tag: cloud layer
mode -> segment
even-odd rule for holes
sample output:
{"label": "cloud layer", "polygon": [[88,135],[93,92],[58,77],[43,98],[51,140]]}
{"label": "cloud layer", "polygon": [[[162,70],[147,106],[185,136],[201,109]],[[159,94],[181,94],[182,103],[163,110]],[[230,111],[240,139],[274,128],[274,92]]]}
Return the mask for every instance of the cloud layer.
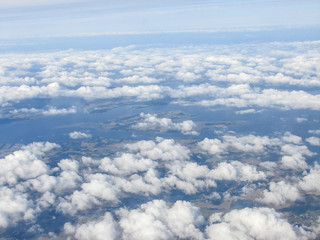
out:
{"label": "cloud layer", "polygon": [[[139,239],[143,238],[154,239],[215,239],[217,235],[223,238],[256,239],[271,239],[275,238],[292,239],[313,239],[318,233],[317,224],[311,228],[294,226],[283,216],[272,208],[289,206],[298,201],[304,201],[305,194],[319,194],[320,190],[318,184],[320,174],[318,163],[304,167],[296,166],[290,169],[296,171],[295,178],[280,169],[283,167],[283,155],[298,154],[307,158],[314,155],[304,144],[303,139],[286,131],[282,136],[274,137],[249,135],[241,136],[224,135],[217,139],[205,139],[196,144],[197,148],[192,150],[171,139],[157,138],[153,140],[143,140],[122,145],[122,150],[100,159],[84,156],[80,159],[61,159],[55,164],[48,164],[46,154],[52,151],[59,151],[59,145],[47,142],[31,143],[1,159],[0,184],[1,182],[0,201],[4,207],[0,208],[0,227],[4,229],[23,223],[33,229],[38,217],[51,209],[76,221],[66,221],[57,236],[72,236],[76,239],[103,239],[106,235],[111,239]],[[214,199],[221,202],[221,212],[212,214],[211,218],[205,218],[201,212],[197,202],[175,199],[169,202],[157,198],[173,194],[178,191],[185,196],[195,196],[199,193],[205,199]],[[253,164],[237,161],[224,160],[227,151],[248,154],[264,153],[266,157]],[[239,198],[246,199],[265,205],[265,207],[233,210],[226,207],[228,202]],[[94,211],[104,206],[114,206],[104,210],[103,214],[97,214],[94,219],[84,219],[83,212]],[[194,153],[200,154],[208,159],[215,155],[219,161],[215,163],[205,162],[199,163],[193,160]],[[125,205],[126,199],[134,196],[150,200],[130,207]],[[275,162],[267,162],[268,154],[279,153],[279,160]],[[226,191],[220,189],[227,182],[240,188],[231,188]],[[272,179],[273,175],[282,180]]]}
{"label": "cloud layer", "polygon": [[[86,100],[103,99],[131,98],[137,100],[147,100],[171,98],[175,102],[208,106],[228,106],[242,108],[268,107],[286,109],[303,109],[320,110],[319,95],[309,90],[314,87],[320,87],[319,74],[319,53],[316,47],[318,42],[275,43],[267,43],[263,45],[245,44],[237,47],[239,51],[224,45],[218,50],[213,47],[193,47],[189,49],[164,49],[150,48],[143,51],[128,47],[96,52],[91,51],[45,53],[39,54],[8,54],[1,57],[0,103],[2,106],[37,97],[43,98],[72,97],[82,98]],[[247,109],[243,109],[238,113],[246,113]],[[295,101],[295,99],[305,99],[302,101]],[[291,52],[285,51],[289,47]],[[173,85],[171,79],[175,81]]]}
{"label": "cloud layer", "polygon": [[[0,144],[0,237],[68,239],[292,239],[316,239],[320,233],[318,212],[310,213],[319,207],[320,182],[318,113],[320,109],[319,80],[319,41],[311,42],[248,44],[212,46],[194,46],[175,48],[144,48],[130,47],[99,51],[67,51],[31,54],[4,54],[0,60],[0,115],[4,128],[32,122],[36,123],[60,120],[59,129],[66,129],[63,140],[53,140],[59,143],[25,141],[24,145]],[[279,122],[269,124],[270,120]],[[14,134],[23,134],[22,130]]]}

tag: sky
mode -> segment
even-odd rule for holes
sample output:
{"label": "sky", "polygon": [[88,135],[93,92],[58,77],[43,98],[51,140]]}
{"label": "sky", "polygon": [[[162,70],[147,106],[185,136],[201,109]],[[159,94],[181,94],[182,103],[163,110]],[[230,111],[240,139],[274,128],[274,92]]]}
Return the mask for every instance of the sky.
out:
{"label": "sky", "polygon": [[214,1],[204,0],[199,1],[189,0],[136,1],[123,0],[117,1],[113,0],[109,1],[96,0],[92,1],[84,0],[68,0],[64,1],[58,0],[41,1],[37,0],[14,0],[10,1],[0,0],[0,28],[1,32],[0,39],[49,37],[64,36],[78,36],[118,34],[160,33],[177,32],[222,31],[257,30],[284,27],[293,27],[320,26],[320,2],[316,0],[299,1],[295,0],[266,1],[260,0],[223,1],[219,0]]}

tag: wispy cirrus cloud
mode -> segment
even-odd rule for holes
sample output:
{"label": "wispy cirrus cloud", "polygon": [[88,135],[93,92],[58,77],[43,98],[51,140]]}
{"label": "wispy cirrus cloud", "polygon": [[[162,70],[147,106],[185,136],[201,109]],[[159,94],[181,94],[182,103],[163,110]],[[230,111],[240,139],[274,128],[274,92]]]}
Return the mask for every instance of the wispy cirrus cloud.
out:
{"label": "wispy cirrus cloud", "polygon": [[[75,35],[108,34],[117,32],[125,33],[191,31],[213,31],[217,29],[237,31],[241,29],[262,29],[266,26],[273,28],[279,26],[294,26],[315,25],[319,24],[318,15],[319,3],[315,1],[294,2],[280,1],[271,2],[267,1],[226,1],[222,2],[202,1],[183,1],[179,0],[171,1],[164,0],[160,1],[142,1],[134,2],[126,0],[116,1],[90,1],[86,0],[76,1],[72,0],[64,1],[45,1],[35,0],[29,1],[16,0],[12,1],[2,1],[0,5],[2,13],[3,38],[43,37],[63,35]],[[100,22],[112,22],[115,24],[103,26]]]}

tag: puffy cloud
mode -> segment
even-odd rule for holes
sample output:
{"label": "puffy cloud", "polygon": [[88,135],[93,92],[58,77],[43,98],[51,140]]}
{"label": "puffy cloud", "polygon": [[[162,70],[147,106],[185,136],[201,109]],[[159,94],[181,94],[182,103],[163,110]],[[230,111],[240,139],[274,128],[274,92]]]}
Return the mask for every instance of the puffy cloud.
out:
{"label": "puffy cloud", "polygon": [[276,168],[277,166],[278,165],[274,162],[268,161],[264,161],[266,162],[262,162],[258,165],[261,166],[264,168],[269,169],[267,170],[272,170]]}
{"label": "puffy cloud", "polygon": [[81,184],[81,190],[76,190],[70,195],[60,199],[58,209],[64,213],[74,215],[79,211],[83,211],[91,208],[96,205],[100,205],[107,201],[110,202],[118,202],[120,193],[123,192],[138,194],[144,193],[149,194],[158,194],[162,191],[163,184],[157,176],[156,171],[151,168],[145,174],[141,175],[134,174],[130,175],[131,171],[122,173],[130,174],[128,177],[120,176],[116,176],[98,173],[96,174],[90,174],[86,176],[86,182]]}
{"label": "puffy cloud", "polygon": [[67,171],[62,171],[56,178],[57,184],[56,182],[55,191],[59,194],[61,194],[69,191],[78,187],[78,184],[82,182],[83,179],[82,178],[77,172],[69,170],[65,170]]}
{"label": "puffy cloud", "polygon": [[276,239],[307,239],[314,236],[312,233],[303,231],[303,230],[291,225],[281,214],[270,208],[245,208],[238,210],[233,210],[223,215],[218,213],[211,216],[210,220],[212,224],[206,228],[206,233],[210,239],[257,239],[261,240]]}
{"label": "puffy cloud", "polygon": [[65,159],[61,160],[58,164],[58,166],[59,166],[61,170],[66,171],[73,171],[77,172],[79,167],[79,162],[75,160]]}
{"label": "puffy cloud", "polygon": [[[215,218],[219,223],[214,223],[206,228],[207,237],[202,233],[205,223],[199,209],[188,202],[178,201],[172,205],[160,200],[149,202],[131,210],[123,209],[118,212],[118,224],[113,220],[112,216],[91,220],[81,220],[78,215],[99,208],[106,204],[114,206],[122,206],[126,197],[131,194],[142,195],[153,198],[172,191],[178,190],[188,195],[199,193],[205,194],[206,199],[221,199],[220,193],[209,194],[222,180],[252,182],[267,179],[268,172],[258,171],[256,166],[236,161],[220,162],[212,168],[208,163],[193,162],[191,150],[171,139],[156,138],[155,140],[139,141],[122,145],[123,149],[109,156],[98,160],[88,157],[84,157],[79,161],[72,159],[63,159],[56,163],[51,168],[45,164],[46,171],[24,178],[19,177],[14,184],[15,188],[8,189],[12,192],[4,193],[3,201],[11,201],[17,205],[16,211],[2,210],[2,220],[4,229],[21,221],[34,220],[42,212],[53,209],[63,214],[69,215],[78,220],[78,224],[71,223],[65,224],[65,236],[77,239],[86,239],[86,236],[99,238],[100,229],[108,229],[103,234],[116,238],[131,239],[147,237],[153,239],[201,239],[212,237],[215,231],[223,227],[218,234],[228,234],[259,239],[259,235],[250,235],[249,230],[240,229],[239,235],[233,232],[235,227],[228,227],[229,222],[221,216]],[[286,133],[280,138],[259,137],[252,135],[238,137],[227,135],[217,139],[208,139],[202,143],[209,152],[211,145],[217,144],[224,151],[232,150],[257,153],[274,150],[291,156],[298,152],[306,156],[314,155],[302,143],[301,138],[290,133]],[[289,183],[282,180],[278,182],[271,182],[268,189],[261,190],[259,184],[244,185],[243,193],[252,196],[255,200],[269,205],[282,206],[300,199],[305,192],[317,194],[318,168],[316,164],[309,172],[305,172],[303,177],[296,179],[296,183]],[[58,145],[47,143],[35,143],[23,147],[18,151],[32,153],[29,158],[41,160],[47,152]],[[275,162],[264,162],[259,165],[269,171],[278,167]],[[229,198],[235,192],[229,191],[223,198]],[[302,236],[305,232],[295,229],[297,236]],[[255,197],[258,192],[262,194],[260,198]],[[214,148],[211,153],[217,153]]]}
{"label": "puffy cloud", "polygon": [[281,151],[283,154],[292,155],[300,153],[302,155],[308,156],[312,156],[315,154],[310,151],[309,150],[306,146],[302,145],[301,145],[286,144],[281,147]]}
{"label": "puffy cloud", "polygon": [[30,179],[27,181],[26,182],[27,185],[30,185],[33,190],[43,193],[49,192],[55,188],[57,183],[57,181],[56,177],[47,175],[48,174],[44,174],[36,178]]}
{"label": "puffy cloud", "polygon": [[133,174],[128,178],[127,179],[119,177],[113,177],[111,178],[113,181],[116,187],[127,193],[140,194],[150,195],[151,194],[155,195],[160,194],[163,188],[163,184],[161,180],[159,179],[157,171],[153,169],[149,169],[144,175]]}
{"label": "puffy cloud", "polygon": [[[263,47],[253,44],[219,48],[207,46],[171,49],[173,48],[151,48],[142,50],[134,48],[119,48],[101,51],[66,51],[49,53],[29,54],[5,54],[0,61],[0,104],[4,105],[36,97],[47,97],[52,98],[62,96],[83,98],[87,100],[118,98],[124,97],[140,100],[149,100],[169,97],[188,102],[208,106],[225,105],[252,109],[252,106],[292,109],[308,109],[319,110],[319,95],[311,94],[305,87],[320,86],[319,75],[319,52],[314,50],[318,41],[313,42],[287,43],[276,44],[270,43]],[[286,90],[287,86],[303,87],[303,90]],[[196,102],[190,98],[196,96],[204,100]],[[290,47],[290,54],[280,49]],[[305,100],[297,102],[292,101],[297,98]],[[49,111],[49,114],[57,114],[57,111]],[[176,84],[171,84],[173,78]],[[305,51],[301,51],[302,44]],[[222,88],[221,81],[225,83]],[[238,113],[250,113],[238,111]],[[277,89],[280,85],[282,90]],[[239,47],[238,51],[234,49]]]}
{"label": "puffy cloud", "polygon": [[225,143],[230,147],[234,148],[240,151],[247,152],[260,152],[264,151],[266,146],[272,146],[277,144],[277,139],[270,139],[269,137],[265,136],[262,137],[258,136],[251,135],[239,137],[233,136],[228,136],[228,135],[223,137],[224,143]]}
{"label": "puffy cloud", "polygon": [[307,192],[312,192],[319,193],[320,191],[320,187],[319,183],[320,179],[320,165],[316,163],[314,166],[314,167],[311,168],[309,173],[305,173],[305,175],[300,181],[298,185],[300,188],[301,189]]}
{"label": "puffy cloud", "polygon": [[55,83],[51,83],[46,86],[32,86],[22,85],[17,87],[15,86],[0,86],[0,103],[1,105],[5,105],[9,102],[18,102],[25,99],[29,99],[37,97],[53,97],[58,96],[60,89],[59,84]]}
{"label": "puffy cloud", "polygon": [[83,211],[91,208],[95,205],[100,203],[99,202],[96,198],[89,194],[84,193],[86,192],[76,190],[69,196],[64,197],[59,199],[59,203],[57,206],[57,210],[65,214],[75,215],[78,211]]}
{"label": "puffy cloud", "polygon": [[102,200],[111,201],[118,201],[118,191],[114,186],[112,182],[108,181],[108,180],[107,176],[100,174],[95,174],[89,176],[90,181],[86,183],[83,183],[81,187],[83,192]]}
{"label": "puffy cloud", "polygon": [[265,173],[261,171],[257,171],[256,167],[251,165],[240,163],[242,162],[236,161],[229,162],[231,163],[223,162],[219,163],[217,167],[212,170],[211,170],[210,174],[212,174],[214,180],[225,180],[244,181],[251,181],[264,180],[266,177]]}
{"label": "puffy cloud", "polygon": [[[263,90],[262,94],[255,96],[257,98],[256,100],[252,99],[251,103],[261,106],[269,107],[271,106],[275,107],[278,106],[289,109],[303,109],[320,110],[320,106],[318,102],[320,98],[320,95],[313,95],[303,91],[283,91],[272,89],[265,89],[267,90]],[[294,99],[305,99],[305,101],[294,104]]]}
{"label": "puffy cloud", "polygon": [[[99,160],[95,160],[87,157],[83,157],[81,163],[84,167],[95,168],[95,171],[102,171],[104,174],[96,175],[97,179],[92,177],[95,175],[86,175],[86,181],[81,186],[82,190],[78,189],[75,196],[71,195],[62,199],[59,208],[66,213],[74,214],[79,210],[90,208],[94,205],[102,203],[101,200],[113,201],[117,201],[119,192],[124,192],[138,194],[155,195],[164,191],[170,191],[174,189],[178,189],[188,194],[194,194],[202,189],[217,186],[207,166],[194,163],[189,160],[190,149],[176,143],[171,139],[156,138],[156,141],[140,141],[128,144],[124,146],[128,152],[117,152],[113,158],[106,157]],[[64,159],[57,164],[62,171],[56,178],[57,183],[55,190],[58,193],[69,191],[76,188],[77,184],[81,183],[83,179],[79,176],[80,162],[74,160]],[[75,203],[82,197],[86,200],[87,204],[79,209]],[[158,170],[157,167],[161,167],[161,175]],[[105,195],[100,195],[105,191]],[[80,170],[85,172],[85,169]]]}
{"label": "puffy cloud", "polygon": [[285,75],[282,73],[277,73],[276,75],[268,76],[267,75],[266,80],[268,83],[281,84],[285,84],[305,86],[310,86],[314,85],[315,86],[319,86],[320,82],[314,78],[306,79],[297,79],[293,77]]}
{"label": "puffy cloud", "polygon": [[41,158],[45,153],[58,146],[57,144],[46,142],[40,142],[36,143],[33,143],[23,147],[21,150],[16,151],[11,154],[6,156],[4,159],[0,159],[1,168],[0,169],[0,184],[8,184],[10,185],[15,184],[21,179],[26,180],[35,178],[48,173],[49,168],[42,160]]}
{"label": "puffy cloud", "polygon": [[291,134],[293,133],[287,132],[286,132],[284,136],[283,135],[282,140],[289,143],[300,144],[302,143],[302,138],[298,136]]}
{"label": "puffy cloud", "polygon": [[264,189],[263,193],[263,197],[259,199],[257,199],[261,202],[272,205],[279,206],[283,205],[289,202],[293,202],[302,197],[296,185],[291,184],[284,182],[286,181],[281,181],[279,182],[270,182],[269,191]]}
{"label": "puffy cloud", "polygon": [[152,160],[155,160],[160,159],[164,161],[177,160],[181,160],[181,161],[189,159],[190,151],[189,149],[181,145],[176,143],[173,139],[165,139],[158,137],[157,136],[156,141],[144,141],[146,140],[139,141],[135,143],[129,144],[126,145],[126,148],[130,151],[134,153],[138,152],[138,156],[146,157]]}
{"label": "puffy cloud", "polygon": [[185,72],[180,70],[180,71],[177,72],[176,75],[177,78],[187,82],[191,82],[195,81],[195,80],[200,78],[200,76],[192,72]]}
{"label": "puffy cloud", "polygon": [[111,214],[107,212],[104,216],[96,220],[89,221],[85,223],[75,225],[75,226],[70,223],[69,222],[64,225],[64,233],[68,236],[72,236],[76,239],[81,240],[86,240],[93,239],[100,240],[111,239],[109,240],[115,239],[119,239],[119,230],[117,224],[114,220]]}
{"label": "puffy cloud", "polygon": [[196,125],[193,121],[189,120],[188,120],[181,122],[176,123],[172,122],[172,120],[168,118],[158,118],[156,114],[147,114],[141,113],[140,116],[143,120],[132,126],[134,129],[143,130],[156,130],[160,129],[162,131],[174,130],[179,131],[184,134],[187,135],[197,135],[198,133],[194,130],[196,126]]}
{"label": "puffy cloud", "polygon": [[60,109],[56,109],[55,107],[51,107],[47,110],[43,111],[42,114],[46,116],[51,115],[60,115],[73,114],[77,112],[75,111],[77,111],[75,107],[74,106],[68,109],[64,108]]}
{"label": "puffy cloud", "polygon": [[69,137],[73,139],[78,139],[87,138],[91,138],[91,134],[89,134],[82,132],[78,131],[74,131],[74,132],[69,133]]}
{"label": "puffy cloud", "polygon": [[37,114],[42,113],[42,110],[41,109],[31,108],[23,108],[19,109],[11,110],[10,113],[15,115],[18,114]]}
{"label": "puffy cloud", "polygon": [[[163,190],[167,190],[169,191],[175,188],[181,190],[187,194],[194,194],[205,188],[215,187],[216,185],[212,177],[209,173],[209,169],[205,166],[203,166],[187,161],[181,161],[165,162],[165,168],[163,171],[164,176],[162,178],[157,170],[152,167],[157,167],[154,165],[150,168],[143,169],[143,172],[135,173],[136,168],[130,169],[124,171],[125,168],[119,170],[112,165],[107,168],[103,160],[102,163],[105,169],[102,169],[114,174],[121,174],[118,176],[113,176],[108,179],[118,188],[126,192],[133,193],[159,194]],[[129,175],[126,179],[120,175]]]}
{"label": "puffy cloud", "polygon": [[320,138],[318,137],[310,137],[305,140],[312,145],[316,146],[320,146]]}
{"label": "puffy cloud", "polygon": [[221,141],[222,140],[216,139],[211,139],[205,138],[204,140],[198,143],[198,146],[203,150],[213,155],[222,153],[224,150],[224,146]]}
{"label": "puffy cloud", "polygon": [[[46,142],[37,142],[21,147],[21,149],[8,155],[3,159],[0,160],[2,167],[0,171],[0,184],[5,185],[0,187],[0,227],[5,228],[9,226],[14,225],[20,221],[33,221],[41,210],[53,204],[54,195],[49,192],[56,187],[56,178],[50,175],[50,168],[42,159],[47,152],[59,146],[57,144]],[[35,196],[40,195],[39,199],[33,199],[32,194]]]}
{"label": "puffy cloud", "polygon": [[169,172],[168,177],[164,178],[164,182],[167,183],[170,187],[174,186],[178,189],[182,190],[187,194],[194,194],[201,190],[205,188],[216,187],[216,184],[211,173],[207,166],[199,165],[193,162],[183,162],[185,163],[178,162],[174,162],[176,163],[166,164]]}
{"label": "puffy cloud", "polygon": [[312,156],[315,154],[309,150],[305,145],[302,145],[302,138],[293,134],[287,131],[282,138],[270,138],[267,136],[256,136],[252,135],[242,136],[225,135],[220,138],[222,139],[210,139],[206,138],[202,141],[197,143],[201,150],[210,154],[218,156],[229,151],[236,151],[258,153],[263,153],[268,151],[275,152],[280,146],[280,153],[284,156],[282,156],[280,161],[282,168],[300,170],[308,168],[306,161],[306,157]]}
{"label": "puffy cloud", "polygon": [[[152,84],[159,82],[159,79],[158,79],[151,77],[145,76],[134,75],[126,77],[120,79],[116,79],[115,82],[116,83],[136,84],[146,83],[149,84],[154,83]],[[121,71],[121,73],[125,73],[129,72],[131,73],[134,71],[130,71],[126,70],[128,71]]]}
{"label": "puffy cloud", "polygon": [[9,112],[14,115],[19,114],[40,114],[46,116],[56,115],[60,115],[73,114],[77,112],[76,108],[77,107],[73,106],[69,108],[64,108],[58,109],[54,107],[50,107],[46,110],[44,109],[28,108],[24,108],[12,110]]}
{"label": "puffy cloud", "polygon": [[205,84],[199,84],[201,85],[197,85],[185,86],[181,85],[176,89],[171,89],[170,94],[171,97],[176,98],[184,98],[196,96],[206,95],[208,96],[217,98],[222,97],[224,98],[240,96],[243,94],[248,94],[252,91],[251,87],[247,84],[234,84],[225,88],[219,87],[215,85]]}
{"label": "puffy cloud", "polygon": [[34,204],[32,200],[29,200],[27,195],[14,190],[7,187],[1,187],[0,190],[0,228],[6,228],[11,225],[15,225],[18,222],[24,220],[26,221],[34,219],[37,212],[34,208]]}
{"label": "puffy cloud", "polygon": [[146,171],[151,168],[155,167],[157,165],[156,162],[146,158],[139,158],[138,156],[128,153],[124,153],[117,157],[116,157],[112,160],[108,158],[104,158],[101,160],[101,164],[99,167],[101,170],[115,174],[126,175],[141,171]]}
{"label": "puffy cloud", "polygon": [[320,129],[318,130],[309,130],[308,132],[312,134],[316,134],[319,135],[320,133]]}
{"label": "puffy cloud", "polygon": [[245,114],[260,113],[261,111],[262,110],[258,111],[255,109],[245,109],[247,110],[242,110],[236,111],[236,114],[242,114],[240,115]]}
{"label": "puffy cloud", "polygon": [[[197,164],[189,161],[190,150],[185,147],[175,143],[172,139],[167,139],[157,138],[156,141],[139,141],[135,143],[126,144],[126,147],[132,154],[123,154],[113,159],[105,158],[101,161],[100,169],[109,173],[118,174],[131,174],[139,171],[143,173],[139,175],[136,174],[132,175],[127,179],[118,178],[114,180],[115,184],[125,191],[132,192],[141,192],[157,194],[163,189],[171,190],[173,187],[181,190],[187,194],[193,194],[204,188],[216,187],[216,184],[209,173],[210,171],[207,166]],[[162,178],[159,178],[157,169],[155,168],[161,165],[165,167]]]}
{"label": "puffy cloud", "polygon": [[41,209],[45,209],[51,207],[49,206],[54,206],[54,205],[56,202],[56,195],[54,193],[47,191],[38,199],[37,200],[37,206]]}
{"label": "puffy cloud", "polygon": [[222,141],[219,139],[210,139],[206,138],[202,141],[197,144],[203,150],[211,154],[218,154],[224,151],[229,150],[233,150],[247,152],[263,152],[266,147],[275,145],[280,144],[279,139],[274,138],[272,139],[267,136],[262,137],[253,135],[241,136],[239,137],[230,135],[226,135],[222,137]]}
{"label": "puffy cloud", "polygon": [[66,96],[80,97],[88,100],[103,99],[113,98],[130,97],[135,97],[140,100],[147,100],[158,99],[163,97],[164,93],[167,88],[156,85],[149,85],[145,86],[141,85],[137,86],[125,86],[109,89],[104,87],[97,86],[93,87],[89,86],[83,86],[75,90],[69,90],[62,94]]}
{"label": "puffy cloud", "polygon": [[281,159],[281,163],[283,168],[292,169],[306,169],[308,166],[306,162],[304,157],[299,153],[289,156],[283,156]]}
{"label": "puffy cloud", "polygon": [[203,236],[198,227],[204,224],[204,219],[201,214],[199,209],[188,202],[182,201],[177,201],[170,207],[162,200],[154,200],[154,201],[143,204],[137,209],[131,210],[121,209],[118,213],[120,217],[119,224],[123,231],[123,239],[173,239],[177,238],[186,239],[203,239]]}
{"label": "puffy cloud", "polygon": [[[305,157],[303,156],[312,156],[314,155],[307,147],[303,145],[285,144],[281,147],[281,153],[286,156],[281,157],[281,163],[283,168],[294,169],[305,169],[307,168],[307,164],[305,161]],[[300,138],[296,138],[295,142],[296,141],[300,142]],[[286,141],[286,136],[284,138]],[[292,142],[292,136],[290,139],[291,139]]]}
{"label": "puffy cloud", "polygon": [[84,155],[81,159],[81,164],[86,167],[90,167],[90,166],[94,167],[95,166],[99,166],[100,164],[100,160],[97,160],[90,157],[85,157]]}
{"label": "puffy cloud", "polygon": [[[320,110],[320,95],[313,95],[301,90],[299,91],[289,91],[274,89],[265,89],[259,92],[256,90],[250,90],[250,92],[241,94],[240,96],[235,96],[231,97],[227,95],[216,98],[213,100],[203,100],[195,103],[204,106],[220,106],[218,105],[233,107],[241,107],[241,108],[253,106],[253,105],[261,107],[270,107],[288,109],[303,109]],[[305,101],[295,103],[294,99],[305,99]],[[229,95],[233,93],[230,91]]]}

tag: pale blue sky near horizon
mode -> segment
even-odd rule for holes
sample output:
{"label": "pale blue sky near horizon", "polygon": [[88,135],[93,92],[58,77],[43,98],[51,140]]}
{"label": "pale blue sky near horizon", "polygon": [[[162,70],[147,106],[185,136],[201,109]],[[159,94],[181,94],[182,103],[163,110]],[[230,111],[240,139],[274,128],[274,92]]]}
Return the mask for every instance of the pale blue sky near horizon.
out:
{"label": "pale blue sky near horizon", "polygon": [[320,0],[310,0],[301,1],[293,0],[242,0],[238,1],[230,0],[225,1],[219,0],[214,1],[204,0],[197,1],[193,0],[168,0],[148,1],[142,0],[138,1],[122,0],[115,1],[89,0],[13,0],[8,1],[0,0],[0,40],[48,37],[71,36],[87,36],[121,34],[160,33],[185,32],[205,32],[251,30],[259,30],[283,27],[287,28],[320,26]]}

